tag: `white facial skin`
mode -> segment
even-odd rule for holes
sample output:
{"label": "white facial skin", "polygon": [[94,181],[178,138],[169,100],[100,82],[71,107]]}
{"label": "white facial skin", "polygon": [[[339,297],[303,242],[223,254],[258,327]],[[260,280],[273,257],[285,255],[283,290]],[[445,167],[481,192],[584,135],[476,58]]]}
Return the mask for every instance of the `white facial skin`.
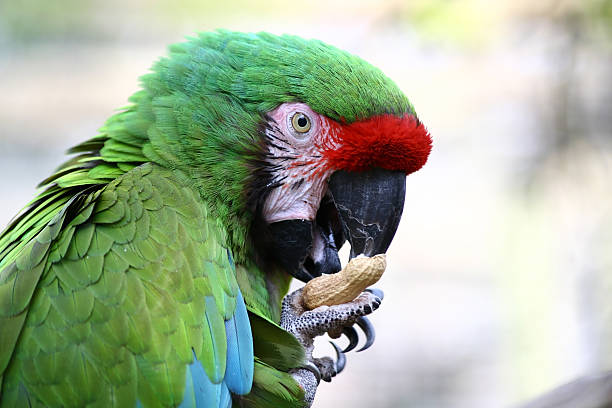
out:
{"label": "white facial skin", "polygon": [[[327,180],[332,170],[321,171],[322,161],[321,155],[317,147],[327,135],[329,128],[327,119],[315,112],[304,103],[285,103],[269,113],[272,120],[271,126],[266,131],[270,156],[270,165],[277,165],[279,169],[274,174],[276,180],[281,180],[282,185],[272,190],[266,199],[263,208],[263,216],[268,223],[292,219],[314,220],[321,200],[327,189]],[[310,121],[310,129],[304,131],[308,126],[302,125]],[[305,115],[306,119],[302,116],[293,116],[297,114]]]}

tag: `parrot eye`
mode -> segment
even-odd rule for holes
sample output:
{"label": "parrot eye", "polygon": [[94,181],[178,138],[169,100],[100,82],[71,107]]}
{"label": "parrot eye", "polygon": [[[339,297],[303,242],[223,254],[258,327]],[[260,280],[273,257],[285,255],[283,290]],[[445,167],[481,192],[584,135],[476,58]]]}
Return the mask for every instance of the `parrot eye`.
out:
{"label": "parrot eye", "polygon": [[295,131],[301,134],[306,133],[311,129],[311,121],[308,116],[301,112],[296,112],[291,118],[291,125]]}

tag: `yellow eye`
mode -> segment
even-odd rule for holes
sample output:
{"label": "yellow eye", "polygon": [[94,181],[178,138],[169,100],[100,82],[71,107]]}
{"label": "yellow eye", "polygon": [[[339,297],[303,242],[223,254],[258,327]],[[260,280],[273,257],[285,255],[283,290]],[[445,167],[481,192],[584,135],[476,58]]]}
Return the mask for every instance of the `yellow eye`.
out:
{"label": "yellow eye", "polygon": [[308,116],[301,112],[298,112],[293,115],[291,119],[291,123],[295,131],[299,133],[304,133],[308,132],[311,128],[311,122]]}

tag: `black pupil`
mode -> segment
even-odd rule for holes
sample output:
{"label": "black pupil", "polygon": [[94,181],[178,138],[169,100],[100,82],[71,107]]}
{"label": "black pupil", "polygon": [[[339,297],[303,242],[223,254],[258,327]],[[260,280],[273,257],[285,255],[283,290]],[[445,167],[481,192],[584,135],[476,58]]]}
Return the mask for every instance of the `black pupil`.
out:
{"label": "black pupil", "polygon": [[297,123],[299,127],[306,127],[307,123],[308,123],[306,118],[303,116],[302,116],[298,118]]}

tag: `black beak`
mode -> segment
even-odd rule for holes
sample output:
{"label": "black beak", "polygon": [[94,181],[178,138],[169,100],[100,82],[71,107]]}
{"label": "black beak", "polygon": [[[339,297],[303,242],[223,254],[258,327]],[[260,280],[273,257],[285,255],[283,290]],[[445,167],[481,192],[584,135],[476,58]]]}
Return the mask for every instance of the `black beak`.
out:
{"label": "black beak", "polygon": [[335,273],[342,269],[337,251],[347,239],[351,246],[350,258],[362,254],[369,256],[386,252],[395,234],[403,211],[406,174],[402,172],[379,169],[375,169],[363,172],[336,171],[329,179],[328,193],[322,200],[315,220],[289,220],[272,223],[267,226],[267,238],[264,243],[267,255],[286,271],[299,280],[305,282],[324,273]]}
{"label": "black beak", "polygon": [[402,214],[405,196],[406,173],[379,169],[374,169],[364,172],[358,172],[337,171],[330,177],[328,189],[331,195],[340,219],[344,235],[348,240],[351,246],[350,258],[362,254],[369,256],[385,253],[389,246],[396,232]]}

